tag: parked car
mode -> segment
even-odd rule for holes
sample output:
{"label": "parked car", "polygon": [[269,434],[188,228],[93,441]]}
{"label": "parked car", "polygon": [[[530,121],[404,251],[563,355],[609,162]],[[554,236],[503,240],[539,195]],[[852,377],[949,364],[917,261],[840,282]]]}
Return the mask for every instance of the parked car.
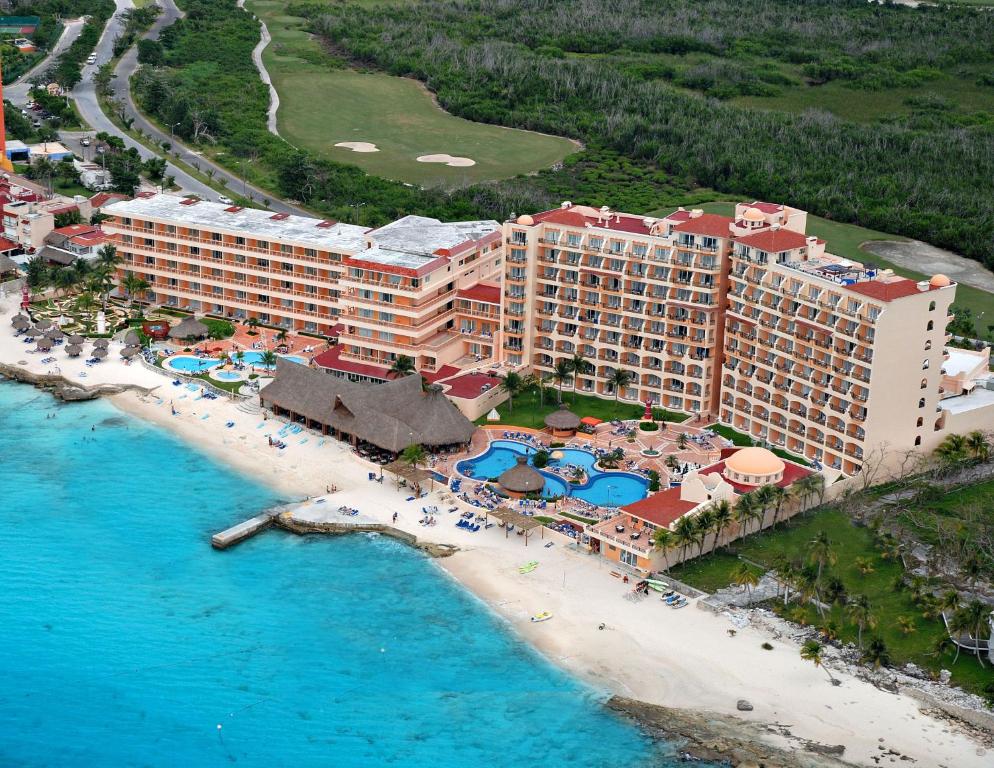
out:
{"label": "parked car", "polygon": [[91,64],[91,65],[95,63],[97,58],[96,53],[92,53],[88,56],[87,60],[87,64]]}
{"label": "parked car", "polygon": [[220,202],[227,205],[232,205],[234,204],[233,200],[223,195],[219,195],[218,200]]}
{"label": "parked car", "polygon": [[91,141],[88,137],[84,136],[85,137],[80,138],[80,145],[84,147],[89,147],[91,143]]}

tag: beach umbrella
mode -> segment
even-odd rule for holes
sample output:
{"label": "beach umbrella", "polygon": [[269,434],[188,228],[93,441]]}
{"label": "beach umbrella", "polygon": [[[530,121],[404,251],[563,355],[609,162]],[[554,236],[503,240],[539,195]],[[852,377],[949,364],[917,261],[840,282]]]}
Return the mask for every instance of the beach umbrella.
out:
{"label": "beach umbrella", "polygon": [[66,346],[66,352],[68,356],[73,357],[78,357],[82,352],[82,347],[77,344],[70,344]]}
{"label": "beach umbrella", "polygon": [[54,325],[51,320],[42,319],[42,320],[37,321],[36,326],[37,327],[43,330],[46,330]]}
{"label": "beach umbrella", "polygon": [[50,339],[55,340],[63,339],[65,335],[58,327],[54,327],[49,329],[45,332],[45,336]]}
{"label": "beach umbrella", "polygon": [[51,339],[44,337],[37,339],[37,350],[45,352],[52,350],[53,343]]}
{"label": "beach umbrella", "polygon": [[47,329],[37,325],[28,330],[29,335],[39,337],[44,335]]}
{"label": "beach umbrella", "polygon": [[138,334],[134,329],[130,329],[125,335],[123,340],[126,347],[138,347],[140,344],[140,338]]}
{"label": "beach umbrella", "polygon": [[550,454],[550,458],[556,460],[560,460],[564,457],[564,453],[560,450],[556,450]]}
{"label": "beach umbrella", "polygon": [[92,356],[97,359],[102,359],[106,357],[108,353],[106,348],[98,348],[93,351]]}
{"label": "beach umbrella", "polygon": [[130,358],[140,353],[140,349],[137,347],[127,347],[121,350],[121,356],[124,358]]}
{"label": "beach umbrella", "polygon": [[68,337],[68,343],[75,345],[80,345],[85,341],[84,337],[78,334],[73,334]]}
{"label": "beach umbrella", "polygon": [[13,325],[16,330],[23,331],[30,327],[30,321],[22,316],[14,317]]}
{"label": "beach umbrella", "polygon": [[101,339],[96,339],[93,343],[95,349],[106,349],[109,345],[109,341],[104,338],[99,338]]}
{"label": "beach umbrella", "polygon": [[20,323],[26,323],[30,324],[30,318],[23,314],[17,314],[12,317],[11,321],[12,325],[16,326]]}

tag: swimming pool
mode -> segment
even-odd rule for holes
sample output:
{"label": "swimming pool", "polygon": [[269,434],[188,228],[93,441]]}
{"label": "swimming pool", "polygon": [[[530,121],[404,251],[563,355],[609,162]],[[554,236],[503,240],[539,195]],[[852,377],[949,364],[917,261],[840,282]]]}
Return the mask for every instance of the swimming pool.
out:
{"label": "swimming pool", "polygon": [[224,381],[236,381],[242,379],[242,375],[236,372],[230,371],[219,371],[212,373],[212,377]]}
{"label": "swimming pool", "polygon": [[[606,472],[595,468],[596,456],[590,452],[578,449],[560,449],[563,458],[549,461],[549,466],[577,465],[584,468],[589,479],[582,485],[572,485],[553,473],[540,470],[546,479],[543,496],[573,496],[598,506],[613,507],[632,503],[647,497],[649,481],[645,478],[635,474],[620,472]],[[456,468],[460,473],[475,479],[487,479],[496,477],[515,464],[519,455],[533,455],[536,449],[518,442],[507,440],[494,440],[487,451],[479,456],[459,462]]]}
{"label": "swimming pool", "polygon": [[167,369],[189,374],[194,373],[201,373],[211,369],[220,365],[221,361],[216,359],[204,358],[200,358],[193,356],[174,356],[165,361],[162,365]]}
{"label": "swimming pool", "polygon": [[[245,351],[241,360],[245,365],[259,367],[266,367],[262,362],[262,352],[254,351]],[[300,364],[308,364],[307,358],[301,356],[291,355],[280,355],[279,357],[284,360]]]}

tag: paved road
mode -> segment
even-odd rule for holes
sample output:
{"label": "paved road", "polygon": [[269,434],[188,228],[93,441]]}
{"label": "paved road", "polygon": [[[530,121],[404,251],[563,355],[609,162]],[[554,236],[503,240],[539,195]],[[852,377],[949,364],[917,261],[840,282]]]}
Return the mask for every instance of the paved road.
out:
{"label": "paved road", "polygon": [[37,64],[31,69],[9,85],[4,87],[4,97],[13,103],[22,106],[27,103],[32,78],[44,72],[58,55],[65,51],[78,37],[83,28],[84,20],[82,18],[64,22],[63,31],[52,50]]}

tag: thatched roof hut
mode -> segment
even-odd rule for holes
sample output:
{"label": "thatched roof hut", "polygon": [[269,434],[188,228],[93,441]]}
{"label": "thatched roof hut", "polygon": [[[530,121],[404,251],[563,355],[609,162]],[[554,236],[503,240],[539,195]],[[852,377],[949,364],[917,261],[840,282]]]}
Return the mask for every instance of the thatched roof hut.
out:
{"label": "thatched roof hut", "polygon": [[169,330],[169,337],[175,339],[202,338],[208,335],[209,329],[205,324],[199,321],[194,316],[190,316],[185,318],[179,323]]}
{"label": "thatched roof hut", "polygon": [[518,456],[516,465],[503,472],[498,478],[498,484],[507,492],[520,495],[540,492],[545,484],[545,477],[536,469],[528,464],[528,456]]}
{"label": "thatched roof hut", "polygon": [[69,344],[78,345],[82,344],[85,340],[83,336],[78,334],[71,334],[67,340]]}
{"label": "thatched roof hut", "polygon": [[129,329],[125,335],[123,340],[126,347],[136,347],[140,346],[140,335],[133,329]]}
{"label": "thatched roof hut", "polygon": [[554,433],[574,433],[580,427],[580,417],[576,414],[569,410],[567,405],[563,403],[558,410],[552,412],[545,417],[544,422]]}
{"label": "thatched roof hut", "polygon": [[48,351],[52,349],[53,345],[53,341],[46,337],[42,337],[37,340],[37,349],[40,351]]}
{"label": "thatched roof hut", "polygon": [[13,326],[17,326],[19,324],[26,323],[30,326],[30,318],[26,315],[20,313],[15,315],[11,317],[11,322]]}
{"label": "thatched roof hut", "polygon": [[309,422],[372,444],[384,450],[396,453],[415,443],[429,447],[469,443],[476,428],[442,393],[441,387],[433,385],[422,391],[421,377],[416,376],[404,377],[380,384],[364,384],[333,376],[280,358],[277,362],[273,381],[260,392],[262,405],[305,418]]}
{"label": "thatched roof hut", "polygon": [[109,341],[104,338],[97,338],[93,343],[94,349],[107,349],[109,345]]}
{"label": "thatched roof hut", "polygon": [[101,359],[105,358],[108,354],[107,349],[103,348],[98,348],[93,351],[92,356],[97,359]]}
{"label": "thatched roof hut", "polygon": [[54,340],[58,340],[64,338],[65,334],[58,327],[54,327],[49,329],[45,332],[45,336],[50,339]]}
{"label": "thatched roof hut", "polygon": [[141,353],[140,348],[131,346],[121,349],[121,356],[126,359],[130,359],[132,357]]}
{"label": "thatched roof hut", "polygon": [[67,355],[71,357],[78,357],[82,352],[82,347],[77,344],[68,344],[65,349]]}
{"label": "thatched roof hut", "polygon": [[31,327],[30,320],[24,316],[18,315],[13,318],[12,323],[13,327],[18,331],[24,331]]}

